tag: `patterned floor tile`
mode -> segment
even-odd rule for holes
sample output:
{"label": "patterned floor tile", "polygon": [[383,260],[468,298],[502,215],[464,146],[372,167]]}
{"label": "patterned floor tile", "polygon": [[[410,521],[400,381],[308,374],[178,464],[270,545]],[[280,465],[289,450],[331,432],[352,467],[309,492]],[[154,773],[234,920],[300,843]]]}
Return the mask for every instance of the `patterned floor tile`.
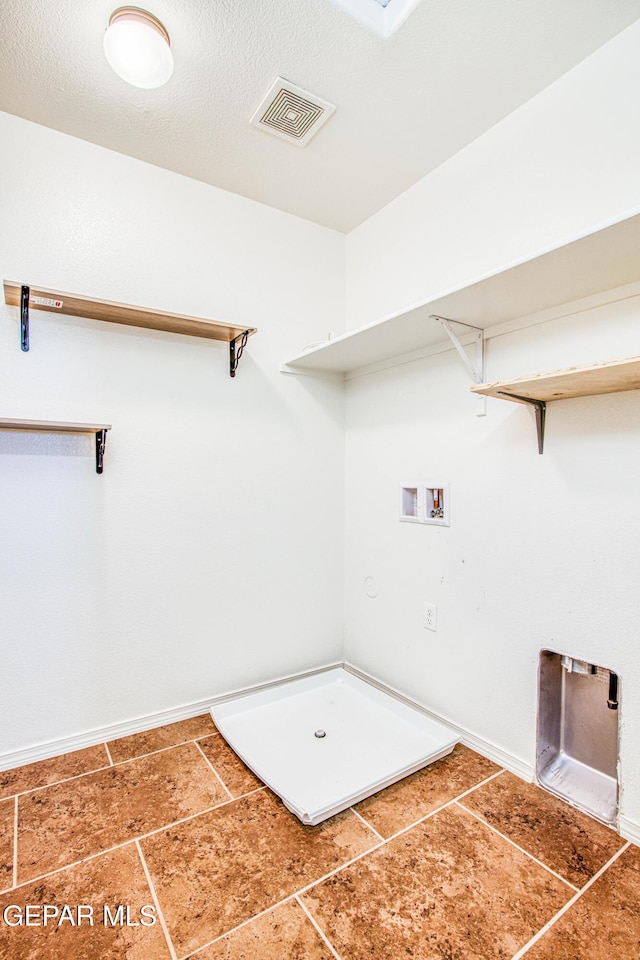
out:
{"label": "patterned floor tile", "polygon": [[227,744],[222,736],[213,736],[198,741],[199,745],[233,796],[238,797],[263,785],[261,781],[257,778]]}
{"label": "patterned floor tile", "polygon": [[300,906],[294,901],[290,901],[259,917],[234,932],[194,955],[193,960],[267,960],[335,960],[334,956]]}
{"label": "patterned floor tile", "polygon": [[636,960],[640,955],[640,849],[630,846],[601,876],[525,955],[524,960],[626,960]]}
{"label": "patterned floor tile", "polygon": [[462,745],[458,744],[450,755],[428,766],[356,805],[355,809],[385,838],[412,824],[500,770],[497,765]]}
{"label": "patterned floor tile", "polygon": [[108,746],[114,763],[135,758],[163,749],[215,733],[216,729],[209,713],[196,717],[187,719],[108,742]]}
{"label": "patterned floor tile", "polygon": [[44,786],[79,775],[84,774],[109,766],[109,759],[103,744],[0,772],[0,797],[5,797]]}
{"label": "patterned floor tile", "polygon": [[402,956],[418,960],[508,960],[572,895],[572,889],[456,805],[440,812],[312,888],[301,897],[343,960],[399,960]]}
{"label": "patterned floor tile", "polygon": [[[0,897],[0,956],[12,960],[164,960],[170,960],[170,954],[159,920],[152,925],[142,925],[141,918],[148,924],[156,916],[149,908],[141,914],[139,908],[155,906],[135,845],[129,845],[33,883],[20,887]],[[25,921],[27,905],[32,925],[14,925],[21,916]],[[44,922],[44,905],[48,906],[46,926]],[[120,914],[116,911],[120,904],[125,908]],[[109,908],[110,914],[105,915],[104,906]]]}
{"label": "patterned floor tile", "polygon": [[45,788],[19,797],[18,812],[18,882],[22,882],[97,853],[178,820],[192,815],[229,799],[212,770],[192,742],[165,751],[115,766],[74,780]]}
{"label": "patterned floor tile", "polygon": [[268,791],[260,791],[141,841],[141,846],[174,942],[180,954],[195,950],[283,899],[374,845],[377,839],[352,812],[346,811],[316,827],[305,827]]}
{"label": "patterned floor tile", "polygon": [[574,885],[581,887],[625,844],[621,837],[608,828],[537,786],[527,783],[510,773],[506,773],[469,794],[461,802],[463,806],[481,816],[484,820]]}

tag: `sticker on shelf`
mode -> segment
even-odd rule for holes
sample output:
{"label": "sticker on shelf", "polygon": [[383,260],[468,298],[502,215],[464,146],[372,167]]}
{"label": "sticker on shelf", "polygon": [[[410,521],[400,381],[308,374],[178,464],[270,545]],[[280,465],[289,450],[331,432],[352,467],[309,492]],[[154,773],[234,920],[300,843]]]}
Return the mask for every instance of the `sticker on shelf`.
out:
{"label": "sticker on shelf", "polygon": [[31,303],[36,304],[34,305],[49,307],[59,309],[63,308],[63,301],[54,299],[36,296],[32,296],[30,299]]}

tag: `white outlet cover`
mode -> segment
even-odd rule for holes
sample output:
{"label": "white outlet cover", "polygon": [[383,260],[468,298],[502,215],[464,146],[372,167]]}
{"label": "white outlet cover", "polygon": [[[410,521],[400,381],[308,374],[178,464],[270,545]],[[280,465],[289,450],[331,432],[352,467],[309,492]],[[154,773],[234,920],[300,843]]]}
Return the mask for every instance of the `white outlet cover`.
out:
{"label": "white outlet cover", "polygon": [[429,602],[424,602],[424,628],[437,633],[437,605]]}

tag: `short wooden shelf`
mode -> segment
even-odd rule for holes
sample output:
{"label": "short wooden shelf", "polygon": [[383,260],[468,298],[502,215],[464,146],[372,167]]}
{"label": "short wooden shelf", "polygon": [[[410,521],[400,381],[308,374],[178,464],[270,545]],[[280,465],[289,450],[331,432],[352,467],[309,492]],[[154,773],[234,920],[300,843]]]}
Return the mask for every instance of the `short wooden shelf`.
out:
{"label": "short wooden shelf", "polygon": [[0,429],[12,429],[22,431],[55,432],[88,433],[94,433],[100,430],[107,430],[112,429],[111,424],[100,424],[59,421],[35,420],[4,418],[0,418]]}
{"label": "short wooden shelf", "polygon": [[0,418],[0,429],[21,431],[80,433],[91,433],[96,435],[96,472],[102,474],[107,431],[111,429],[111,424],[87,423],[83,422],[36,420],[26,419]]}
{"label": "short wooden shelf", "polygon": [[551,401],[640,389],[640,356],[635,356],[606,362],[543,373],[534,374],[520,378],[475,385],[470,388],[473,393],[535,406],[538,429],[539,452],[542,453],[544,437],[544,421],[547,403]]}
{"label": "short wooden shelf", "polygon": [[[236,325],[223,322],[161,311],[36,287],[4,280],[5,302],[9,305],[24,308],[22,292],[25,287],[28,291],[27,320],[28,324],[28,311],[34,309],[71,316],[123,324],[227,342],[231,347],[231,376],[235,375],[238,360],[249,336],[257,332],[257,328]],[[23,330],[23,350],[28,350],[28,328],[25,337]]]}

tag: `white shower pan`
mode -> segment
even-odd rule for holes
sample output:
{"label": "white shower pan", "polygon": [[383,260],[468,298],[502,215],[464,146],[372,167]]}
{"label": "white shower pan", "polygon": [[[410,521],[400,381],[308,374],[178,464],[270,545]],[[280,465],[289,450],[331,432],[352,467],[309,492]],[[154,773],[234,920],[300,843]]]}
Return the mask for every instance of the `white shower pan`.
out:
{"label": "white shower pan", "polygon": [[314,675],[287,682],[264,691],[236,698],[212,708],[211,715],[222,736],[244,762],[284,803],[305,825],[315,825],[451,752],[457,741],[456,735],[447,727],[341,668],[334,668]]}

